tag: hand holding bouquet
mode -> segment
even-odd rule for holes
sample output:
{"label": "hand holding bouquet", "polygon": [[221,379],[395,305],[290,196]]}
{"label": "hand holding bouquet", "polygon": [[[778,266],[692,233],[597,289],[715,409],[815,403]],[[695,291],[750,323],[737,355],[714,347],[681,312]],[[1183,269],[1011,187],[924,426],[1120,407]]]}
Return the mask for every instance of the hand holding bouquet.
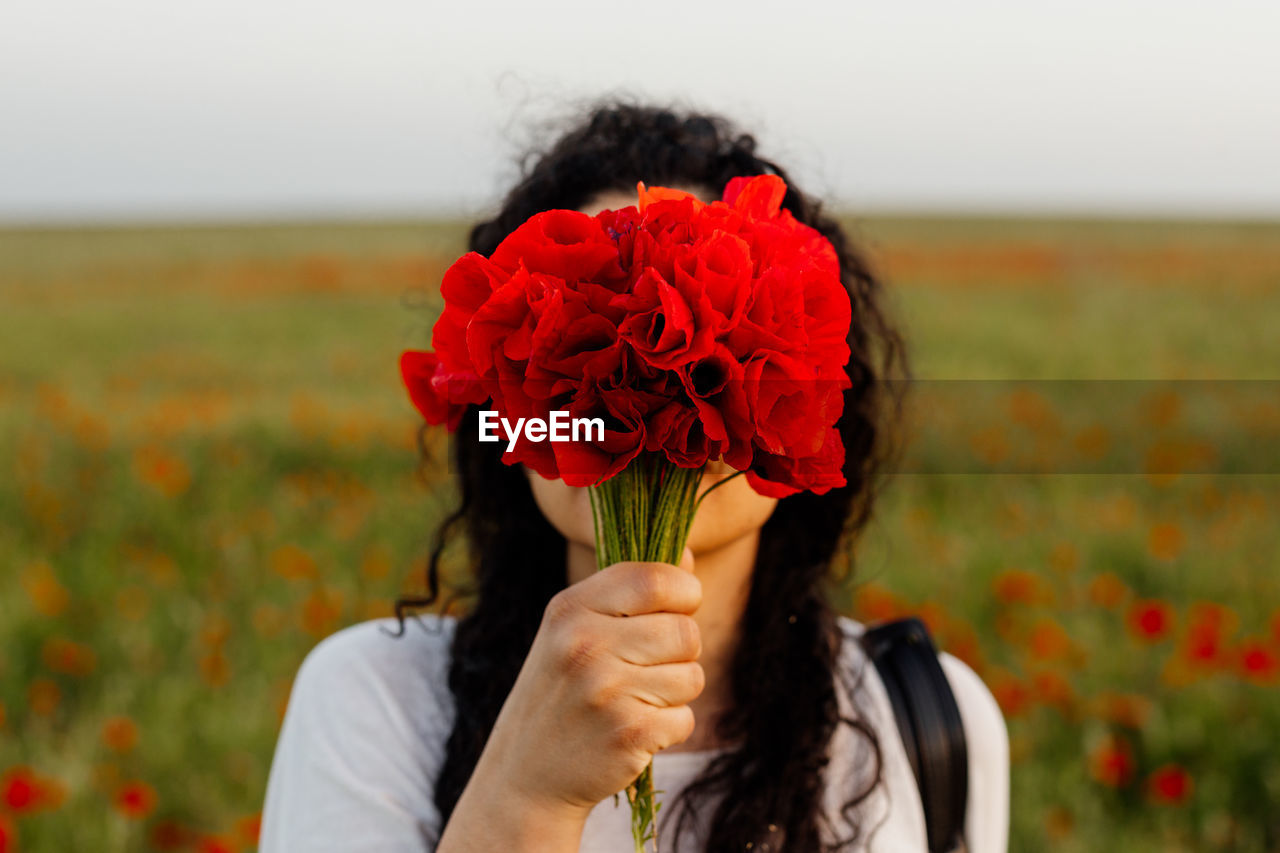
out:
{"label": "hand holding bouquet", "polygon": [[[745,474],[755,491],[772,498],[844,486],[844,449],[835,424],[842,413],[851,311],[835,251],[827,240],[781,207],[787,186],[775,175],[730,180],[721,200],[708,204],[677,190],[639,185],[637,205],[590,215],[565,209],[538,213],[505,238],[489,258],[469,252],[448,269],[441,285],[446,307],[433,330],[433,352],[405,351],[399,365],[413,403],[427,421],[457,429],[467,406],[491,407],[504,423],[552,421],[554,412],[602,427],[592,438],[563,441],[511,440],[502,460],[591,491],[599,567],[626,560],[678,563],[695,513],[702,468],[715,459]],[[651,767],[628,789],[636,850],[656,835]]]}

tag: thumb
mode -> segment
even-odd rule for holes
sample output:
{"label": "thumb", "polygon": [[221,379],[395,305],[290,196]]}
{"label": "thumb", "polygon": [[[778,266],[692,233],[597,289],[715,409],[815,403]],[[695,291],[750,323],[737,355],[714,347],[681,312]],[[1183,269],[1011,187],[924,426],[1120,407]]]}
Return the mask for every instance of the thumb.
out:
{"label": "thumb", "polygon": [[683,551],[679,567],[691,573],[694,571],[694,565],[695,565],[693,552],[687,545]]}

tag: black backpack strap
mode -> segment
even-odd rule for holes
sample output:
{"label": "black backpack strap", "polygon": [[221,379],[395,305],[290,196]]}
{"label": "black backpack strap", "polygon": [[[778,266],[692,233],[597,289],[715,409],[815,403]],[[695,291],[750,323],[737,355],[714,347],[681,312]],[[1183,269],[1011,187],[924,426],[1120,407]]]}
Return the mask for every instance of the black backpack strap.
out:
{"label": "black backpack strap", "polygon": [[964,850],[964,827],[968,788],[968,764],[966,744],[960,712],[926,627],[918,618],[905,618],[868,627],[862,637],[863,648],[874,663],[886,689],[921,794],[930,853]]}

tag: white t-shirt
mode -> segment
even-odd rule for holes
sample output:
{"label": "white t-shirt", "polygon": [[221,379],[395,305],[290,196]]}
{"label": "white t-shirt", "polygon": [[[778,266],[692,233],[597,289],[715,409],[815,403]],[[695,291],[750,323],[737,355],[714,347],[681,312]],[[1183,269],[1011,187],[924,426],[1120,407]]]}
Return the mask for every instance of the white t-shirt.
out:
{"label": "white t-shirt", "polygon": [[[354,624],[321,641],[306,657],[295,678],[269,776],[260,839],[261,853],[321,853],[325,851],[376,851],[380,853],[430,853],[441,832],[441,818],[434,801],[433,784],[442,766],[455,712],[447,678],[454,619],[425,615],[406,620],[404,636],[393,637],[398,621],[390,617]],[[843,673],[863,673],[853,703],[845,690],[838,691],[842,714],[861,716],[877,733],[883,757],[882,780],[859,812],[860,836],[869,851],[927,851],[921,799],[881,680],[856,641],[863,626],[841,616],[846,638],[840,664]],[[1007,844],[1009,789],[1008,740],[1004,720],[989,690],[968,666],[945,653],[940,657],[961,713],[970,758],[966,834],[970,853],[1004,853]],[[832,737],[824,806],[828,815],[839,816],[841,807],[875,768],[870,745],[843,723]],[[629,809],[624,796],[616,807],[611,796],[592,809],[584,830],[579,853],[610,853],[631,849]],[[669,801],[698,773],[714,752],[658,753],[654,759],[654,785]],[[659,815],[659,837],[669,816],[666,810]]]}

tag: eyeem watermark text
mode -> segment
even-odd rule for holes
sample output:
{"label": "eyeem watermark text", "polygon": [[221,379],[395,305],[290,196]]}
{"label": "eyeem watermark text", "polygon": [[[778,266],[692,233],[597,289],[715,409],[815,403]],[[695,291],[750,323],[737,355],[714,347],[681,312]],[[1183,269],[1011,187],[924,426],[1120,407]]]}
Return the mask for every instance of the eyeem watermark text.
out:
{"label": "eyeem watermark text", "polygon": [[500,417],[498,411],[482,410],[479,414],[479,440],[483,442],[496,442],[501,440],[498,431],[500,425],[508,440],[507,452],[511,452],[521,437],[533,442],[551,441],[556,442],[585,441],[602,441],[604,437],[604,420],[600,418],[571,418],[566,411],[551,411],[549,421],[539,418],[517,418],[513,424],[506,418]]}

